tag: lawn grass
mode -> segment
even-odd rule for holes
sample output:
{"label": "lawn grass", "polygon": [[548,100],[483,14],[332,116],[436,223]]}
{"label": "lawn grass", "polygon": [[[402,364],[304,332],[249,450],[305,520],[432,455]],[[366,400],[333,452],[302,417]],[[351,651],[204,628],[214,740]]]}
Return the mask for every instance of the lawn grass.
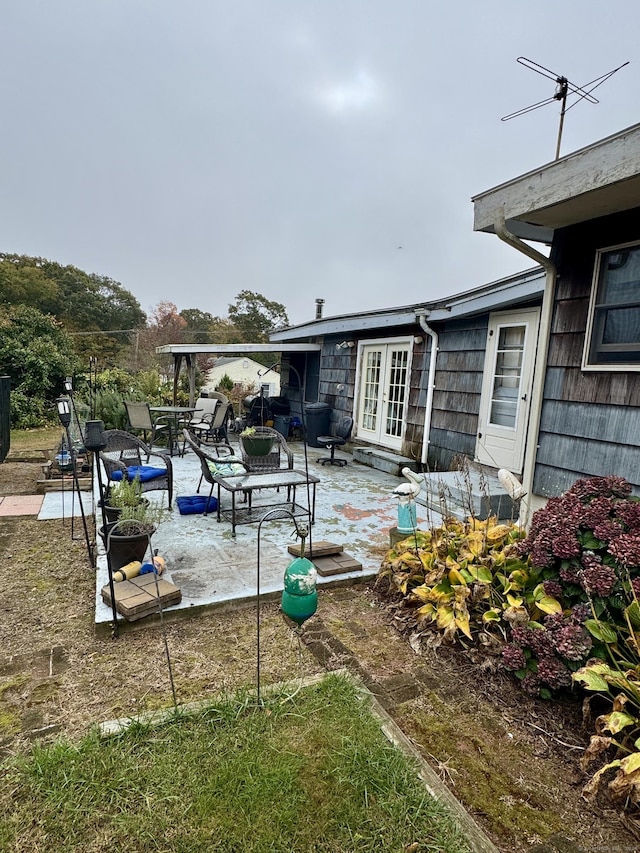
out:
{"label": "lawn grass", "polygon": [[345,678],[333,676],[283,702],[283,694],[270,696],[262,708],[239,696],[210,706],[194,716],[174,716],[164,725],[152,728],[136,722],[115,737],[101,738],[96,731],[76,744],[66,741],[32,748],[28,755],[7,760],[0,767],[0,850],[65,851],[206,851],[293,853],[409,851],[416,853],[464,853],[469,849],[449,815],[427,795],[410,761],[386,740],[355,686]]}
{"label": "lawn grass", "polygon": [[51,450],[58,446],[61,440],[62,428],[59,423],[44,427],[25,430],[11,430],[10,437],[10,450],[15,453],[20,451]]}

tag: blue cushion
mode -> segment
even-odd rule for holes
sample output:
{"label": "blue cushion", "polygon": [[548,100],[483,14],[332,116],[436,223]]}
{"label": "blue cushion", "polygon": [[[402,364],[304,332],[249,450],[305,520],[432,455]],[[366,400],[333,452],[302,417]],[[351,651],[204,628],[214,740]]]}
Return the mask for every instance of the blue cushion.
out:
{"label": "blue cushion", "polygon": [[[145,465],[139,466],[129,466],[127,469],[127,479],[132,480],[137,476],[140,482],[143,483],[167,475],[167,469]],[[111,480],[117,481],[122,479],[122,471],[118,470],[111,474]]]}
{"label": "blue cushion", "polygon": [[217,510],[217,499],[213,497],[209,498],[207,503],[207,498],[199,495],[193,496],[182,496],[175,499],[178,506],[180,514],[184,515],[193,514],[203,514],[205,511],[210,512]]}

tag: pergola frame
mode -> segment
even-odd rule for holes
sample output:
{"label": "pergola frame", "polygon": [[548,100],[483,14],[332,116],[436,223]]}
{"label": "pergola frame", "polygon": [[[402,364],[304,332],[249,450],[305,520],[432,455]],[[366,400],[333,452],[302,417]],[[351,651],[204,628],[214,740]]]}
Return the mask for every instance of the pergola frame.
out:
{"label": "pergola frame", "polygon": [[169,354],[173,356],[174,362],[173,389],[173,404],[176,405],[177,399],[178,381],[184,358],[189,378],[189,404],[192,408],[195,404],[195,395],[196,355],[247,355],[254,353],[320,352],[322,348],[320,344],[312,343],[281,344],[275,343],[239,343],[235,344],[169,344],[155,348],[157,354]]}

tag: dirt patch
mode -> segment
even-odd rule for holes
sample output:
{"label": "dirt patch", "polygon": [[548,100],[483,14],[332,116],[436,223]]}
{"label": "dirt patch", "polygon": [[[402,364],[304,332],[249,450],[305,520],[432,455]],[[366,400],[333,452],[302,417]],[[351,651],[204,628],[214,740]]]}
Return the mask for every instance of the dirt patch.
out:
{"label": "dirt patch", "polygon": [[40,464],[32,461],[14,461],[10,459],[2,463],[0,470],[3,474],[0,478],[0,497],[18,495],[38,494],[38,478],[42,473]]}
{"label": "dirt patch", "polygon": [[[426,654],[415,652],[384,604],[367,586],[321,591],[318,615],[305,625],[303,646],[283,621],[276,605],[266,603],[261,610],[261,682],[294,681],[300,675],[346,666],[366,682],[450,788],[505,853],[520,853],[555,834],[575,841],[547,850],[632,852],[640,846],[605,803],[591,808],[582,800],[578,760],[589,734],[583,727],[579,701],[551,704],[526,697],[490,659],[474,661],[452,648]],[[256,684],[256,612],[254,606],[184,618],[165,625],[171,668],[167,661],[162,627],[144,621],[115,641],[94,636],[95,573],[88,565],[84,540],[72,540],[69,520],[36,521],[33,517],[0,518],[0,750],[10,754],[31,739],[82,735],[98,722],[172,704],[172,681],[181,704]],[[33,493],[40,466],[10,461],[0,465],[0,495]]]}
{"label": "dirt patch", "polygon": [[606,801],[592,806],[584,801],[580,792],[586,780],[579,769],[579,759],[591,733],[583,726],[581,699],[551,703],[525,695],[496,661],[484,658],[474,662],[462,651],[444,647],[429,653],[416,653],[393,624],[393,614],[372,589],[324,594],[319,619],[338,642],[334,665],[349,664],[350,659],[378,684],[389,711],[454,794],[481,825],[502,851],[527,851],[553,836],[567,853],[582,851],[637,851],[640,847],[637,836],[627,829]]}

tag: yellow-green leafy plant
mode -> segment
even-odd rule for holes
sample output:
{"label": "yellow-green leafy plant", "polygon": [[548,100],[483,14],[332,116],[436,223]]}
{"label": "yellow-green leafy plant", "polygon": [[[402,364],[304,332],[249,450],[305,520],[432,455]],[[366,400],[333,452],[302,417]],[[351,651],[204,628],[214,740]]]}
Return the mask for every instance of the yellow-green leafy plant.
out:
{"label": "yellow-green leafy plant", "polygon": [[608,695],[611,701],[611,711],[599,716],[595,722],[596,734],[591,737],[590,744],[582,759],[582,769],[586,771],[595,760],[612,751],[616,756],[597,770],[582,791],[589,800],[596,795],[604,779],[608,778],[608,788],[613,797],[618,800],[627,808],[632,804],[637,809],[640,803],[640,666],[630,670],[622,670],[601,661],[593,660],[575,674],[574,679],[583,685],[585,689]]}
{"label": "yellow-green leafy plant", "polygon": [[610,701],[610,710],[595,719],[595,732],[582,759],[582,769],[586,771],[596,760],[612,759],[599,768],[586,785],[583,792],[588,799],[594,797],[605,779],[610,793],[625,809],[640,807],[640,609],[634,587],[629,585],[628,596],[631,600],[625,609],[625,624],[613,624],[593,620],[605,645],[608,661],[593,659],[573,675],[573,679],[588,691],[601,694]]}
{"label": "yellow-green leafy plant", "polygon": [[378,576],[388,579],[390,592],[404,596],[405,606],[413,608],[418,623],[426,629],[441,632],[443,638],[453,640],[462,635],[472,640],[479,631],[488,632],[493,625],[504,637],[508,624],[529,622],[530,616],[529,607],[534,600],[527,560],[519,556],[517,544],[525,534],[516,524],[499,524],[494,516],[486,520],[470,518],[466,521],[447,519],[443,525],[426,532],[418,532],[397,544],[395,548],[389,551]]}

